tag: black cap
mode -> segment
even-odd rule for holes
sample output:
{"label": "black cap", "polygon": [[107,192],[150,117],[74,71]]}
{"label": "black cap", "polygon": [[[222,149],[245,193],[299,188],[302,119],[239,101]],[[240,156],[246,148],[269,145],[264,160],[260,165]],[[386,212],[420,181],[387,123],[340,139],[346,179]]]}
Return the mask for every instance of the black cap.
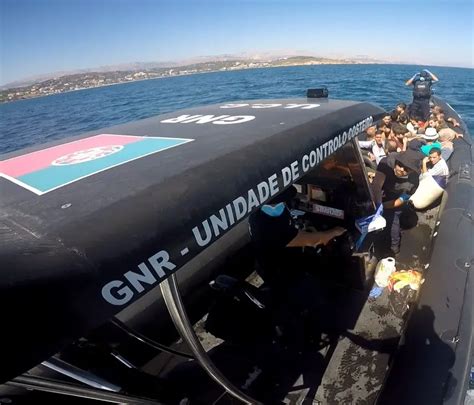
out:
{"label": "black cap", "polygon": [[399,162],[406,168],[410,169],[418,173],[420,172],[421,161],[424,155],[419,152],[410,149],[403,152],[398,153],[395,159]]}

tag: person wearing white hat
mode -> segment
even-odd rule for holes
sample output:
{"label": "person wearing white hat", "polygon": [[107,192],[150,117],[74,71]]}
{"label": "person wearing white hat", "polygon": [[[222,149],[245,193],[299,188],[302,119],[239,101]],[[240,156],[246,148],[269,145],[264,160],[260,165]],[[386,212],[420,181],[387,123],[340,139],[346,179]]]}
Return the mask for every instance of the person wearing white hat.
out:
{"label": "person wearing white hat", "polygon": [[420,148],[420,149],[422,153],[426,156],[429,156],[430,150],[434,147],[441,149],[442,145],[438,142],[439,135],[436,129],[434,128],[429,127],[429,129],[428,127],[423,135],[422,133],[422,137],[426,142],[427,143]]}

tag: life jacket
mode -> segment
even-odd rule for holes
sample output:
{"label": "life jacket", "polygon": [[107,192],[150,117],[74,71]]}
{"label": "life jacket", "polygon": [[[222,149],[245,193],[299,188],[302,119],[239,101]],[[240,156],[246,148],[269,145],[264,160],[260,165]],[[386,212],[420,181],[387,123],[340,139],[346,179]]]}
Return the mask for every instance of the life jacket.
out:
{"label": "life jacket", "polygon": [[427,98],[431,96],[432,93],[431,90],[432,81],[428,79],[423,81],[419,79],[414,82],[413,95],[415,97],[423,98]]}

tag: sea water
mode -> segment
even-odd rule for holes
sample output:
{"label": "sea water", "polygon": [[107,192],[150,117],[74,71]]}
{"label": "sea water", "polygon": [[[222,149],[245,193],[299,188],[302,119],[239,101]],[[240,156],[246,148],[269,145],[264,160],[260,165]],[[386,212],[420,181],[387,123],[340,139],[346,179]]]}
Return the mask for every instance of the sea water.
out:
{"label": "sea water", "polygon": [[[306,89],[326,86],[329,90],[329,97],[335,99],[346,99],[372,102],[390,111],[399,102],[409,103],[411,99],[411,88],[404,85],[405,80],[424,67],[404,65],[321,65],[292,67],[253,69],[237,71],[198,74],[142,81],[53,95],[34,99],[16,101],[0,105],[0,153],[10,152],[22,148],[152,116],[194,106],[240,100],[306,97]],[[461,68],[429,67],[431,71],[439,77],[440,81],[434,85],[435,93],[445,99],[464,119],[472,135],[474,135],[474,70]]]}

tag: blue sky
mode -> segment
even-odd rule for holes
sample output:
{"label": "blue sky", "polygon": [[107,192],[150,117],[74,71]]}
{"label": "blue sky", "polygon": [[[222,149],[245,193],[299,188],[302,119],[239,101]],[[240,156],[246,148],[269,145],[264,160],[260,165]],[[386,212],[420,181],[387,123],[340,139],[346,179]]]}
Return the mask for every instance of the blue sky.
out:
{"label": "blue sky", "polygon": [[393,61],[403,61],[423,64],[474,67],[473,24],[473,0],[286,0],[84,0],[0,0],[0,84],[46,73],[141,61],[167,61],[207,55],[284,50],[300,50],[323,56],[350,56],[363,55]]}

